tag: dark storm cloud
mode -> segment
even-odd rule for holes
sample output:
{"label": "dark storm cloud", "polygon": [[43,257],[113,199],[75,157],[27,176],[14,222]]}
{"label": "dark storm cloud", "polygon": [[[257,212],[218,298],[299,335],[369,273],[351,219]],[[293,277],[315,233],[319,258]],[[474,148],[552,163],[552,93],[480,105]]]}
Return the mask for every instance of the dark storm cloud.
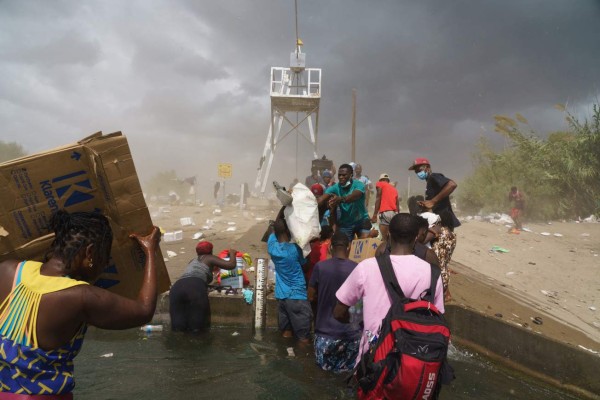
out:
{"label": "dark storm cloud", "polygon": [[[268,92],[270,66],[287,66],[295,40],[294,1],[228,1],[212,2],[155,0],[124,2],[4,2],[0,14],[0,121],[4,125],[2,140],[19,141],[31,152],[70,142],[96,130],[122,130],[129,136],[142,180],[163,169],[176,169],[182,176],[197,174],[203,179],[215,179],[216,162],[234,162],[234,175],[238,181],[253,181],[269,127],[270,103]],[[352,87],[357,89],[357,136],[358,158],[372,178],[385,170],[403,184],[409,175],[406,169],[416,155],[430,156],[436,168],[458,179],[468,172],[473,144],[483,135],[496,142],[502,139],[492,131],[493,115],[523,113],[540,133],[564,128],[563,116],[552,108],[553,104],[569,102],[577,113],[585,113],[599,92],[597,42],[600,37],[600,7],[597,1],[380,1],[375,2],[298,0],[299,35],[304,40],[308,66],[323,68],[323,83],[319,125],[319,150],[339,163],[350,160]],[[272,177],[284,181],[307,175],[312,151],[304,139],[291,135],[279,144]]]}

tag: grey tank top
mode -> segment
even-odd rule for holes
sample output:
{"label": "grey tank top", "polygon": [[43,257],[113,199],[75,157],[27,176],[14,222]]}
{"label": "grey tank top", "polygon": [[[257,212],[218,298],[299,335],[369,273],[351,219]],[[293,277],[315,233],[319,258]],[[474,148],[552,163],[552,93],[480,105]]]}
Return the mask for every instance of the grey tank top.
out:
{"label": "grey tank top", "polygon": [[186,268],[184,272],[179,279],[194,277],[196,278],[200,278],[208,284],[212,283],[213,275],[211,269],[206,264],[202,262],[197,258],[190,261]]}

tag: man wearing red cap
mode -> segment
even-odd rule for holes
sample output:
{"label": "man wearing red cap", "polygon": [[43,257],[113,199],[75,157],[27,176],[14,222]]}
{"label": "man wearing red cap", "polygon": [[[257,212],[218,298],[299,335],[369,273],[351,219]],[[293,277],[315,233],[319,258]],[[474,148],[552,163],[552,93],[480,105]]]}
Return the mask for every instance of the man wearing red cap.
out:
{"label": "man wearing red cap", "polygon": [[[180,331],[198,333],[207,330],[210,326],[210,308],[208,296],[208,286],[213,278],[213,270],[221,268],[231,270],[236,267],[236,258],[232,257],[227,261],[213,255],[213,244],[208,241],[201,241],[196,246],[197,258],[192,259],[188,264],[184,272],[171,288],[169,296],[171,325],[173,331]],[[230,249],[229,254],[237,254],[236,250]]]}
{"label": "man wearing red cap", "polygon": [[449,301],[451,297],[448,285],[449,283],[448,265],[456,245],[456,236],[453,231],[457,227],[461,224],[453,212],[450,200],[450,195],[456,189],[457,185],[454,181],[446,177],[440,173],[433,173],[428,159],[424,158],[416,158],[409,169],[414,171],[419,179],[426,181],[426,192],[425,201],[419,202],[421,206],[440,216],[441,222],[441,231],[436,239],[432,243],[432,248],[439,259],[444,289],[445,301]]}

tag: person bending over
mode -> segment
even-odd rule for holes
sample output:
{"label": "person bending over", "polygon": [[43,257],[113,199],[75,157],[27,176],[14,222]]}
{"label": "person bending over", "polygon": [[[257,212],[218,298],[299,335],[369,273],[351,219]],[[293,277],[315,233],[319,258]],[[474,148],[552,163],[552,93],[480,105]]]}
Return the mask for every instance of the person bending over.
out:
{"label": "person bending over", "polygon": [[[207,241],[201,241],[196,246],[197,257],[189,262],[184,272],[171,288],[169,298],[170,306],[169,310],[172,330],[194,333],[199,333],[209,329],[211,316],[208,294],[208,286],[213,280],[213,271],[220,269],[233,270],[236,266],[236,258],[232,257],[227,261],[213,255],[213,244]],[[236,250],[230,249],[229,254],[236,254]]]}

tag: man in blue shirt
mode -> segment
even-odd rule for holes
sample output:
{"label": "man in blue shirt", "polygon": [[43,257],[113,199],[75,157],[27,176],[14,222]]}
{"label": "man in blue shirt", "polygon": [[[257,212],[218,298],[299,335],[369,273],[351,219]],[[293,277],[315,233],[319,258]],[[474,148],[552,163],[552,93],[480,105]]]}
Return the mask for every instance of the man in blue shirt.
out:
{"label": "man in blue shirt", "polygon": [[353,168],[348,164],[342,164],[338,170],[338,182],[332,186],[326,189],[325,194],[318,199],[320,208],[326,205],[330,208],[337,208],[335,215],[337,229],[345,233],[350,241],[354,238],[355,234],[359,238],[368,238],[372,225],[365,204],[365,185],[361,182],[353,178]]}
{"label": "man in blue shirt", "polygon": [[276,277],[275,288],[275,297],[278,301],[278,324],[284,338],[295,336],[302,342],[308,343],[310,339],[310,333],[312,317],[312,311],[307,299],[306,283],[301,266],[307,263],[298,244],[290,243],[290,234],[284,219],[277,219],[273,225],[274,231],[267,240],[268,252],[275,266]]}
{"label": "man in blue shirt", "polygon": [[[355,308],[351,314],[351,323],[347,324],[337,321],[333,316],[333,310],[337,303],[336,292],[358,264],[348,259],[350,243],[346,235],[338,230],[331,239],[331,250],[332,258],[318,262],[313,269],[308,288],[308,298],[312,305],[315,316],[315,335],[314,346],[317,365],[323,369],[338,372],[349,371],[353,369],[357,358],[362,331],[362,316]],[[362,310],[359,306],[358,311]]]}

